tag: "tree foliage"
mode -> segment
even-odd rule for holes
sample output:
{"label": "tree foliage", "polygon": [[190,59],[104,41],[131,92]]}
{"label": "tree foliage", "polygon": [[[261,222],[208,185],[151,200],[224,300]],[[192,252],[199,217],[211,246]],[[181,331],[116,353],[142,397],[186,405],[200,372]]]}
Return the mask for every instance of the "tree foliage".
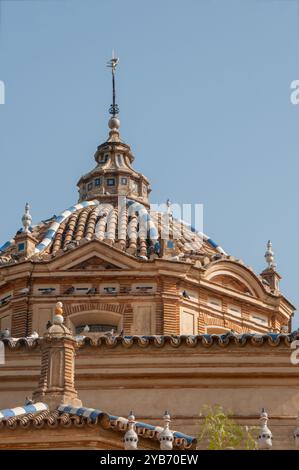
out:
{"label": "tree foliage", "polygon": [[233,419],[228,416],[232,413],[226,413],[220,405],[216,405],[212,406],[204,406],[200,415],[203,419],[198,438],[199,443],[204,445],[209,450],[241,449],[248,450],[252,450],[257,449],[257,440],[258,428],[254,427],[242,426],[236,423]]}

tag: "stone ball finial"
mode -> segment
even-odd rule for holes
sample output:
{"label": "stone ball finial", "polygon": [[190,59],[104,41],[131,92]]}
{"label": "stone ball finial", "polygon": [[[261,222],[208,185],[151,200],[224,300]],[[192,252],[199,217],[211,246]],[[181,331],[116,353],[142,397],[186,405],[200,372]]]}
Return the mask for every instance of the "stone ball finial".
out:
{"label": "stone ball finial", "polygon": [[61,324],[64,322],[63,311],[64,313],[63,306],[62,302],[57,302],[55,308],[54,323],[55,324]]}
{"label": "stone ball finial", "polygon": [[128,419],[128,430],[125,435],[124,438],[124,446],[126,450],[135,450],[137,449],[138,441],[138,436],[134,428],[135,426],[135,415],[134,417],[132,410],[129,414]]}
{"label": "stone ball finial", "polygon": [[54,338],[59,338],[66,337],[74,339],[72,333],[66,325],[65,326],[64,319],[64,314],[63,316],[64,311],[62,302],[57,302],[55,306],[54,314],[53,319],[53,324],[51,324],[50,320],[47,324],[47,329],[45,333],[44,332],[44,337],[49,339]]}
{"label": "stone ball finial", "polygon": [[109,119],[108,125],[111,130],[118,130],[120,127],[120,120],[115,116],[114,116]]}

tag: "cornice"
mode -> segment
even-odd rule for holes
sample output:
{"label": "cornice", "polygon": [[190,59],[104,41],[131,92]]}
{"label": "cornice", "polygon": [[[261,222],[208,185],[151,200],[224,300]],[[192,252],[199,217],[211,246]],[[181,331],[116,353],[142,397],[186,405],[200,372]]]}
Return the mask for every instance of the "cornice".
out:
{"label": "cornice", "polygon": [[[290,346],[291,342],[299,337],[298,330],[290,334],[273,333],[257,334],[251,334],[247,333],[238,335],[233,333],[229,333],[221,335],[212,335],[208,334],[190,335],[144,336],[122,336],[76,337],[79,348],[83,348],[88,346],[108,348],[114,348],[118,346],[129,348],[133,346],[137,346],[141,348],[162,348],[168,345],[174,348],[186,346],[189,347],[201,347],[205,348],[213,346],[218,346],[225,347],[231,345],[235,345],[240,347],[265,346]],[[6,347],[12,350],[29,349],[34,349],[38,347],[40,343],[40,338],[18,338],[20,339],[5,338],[3,341]]]}

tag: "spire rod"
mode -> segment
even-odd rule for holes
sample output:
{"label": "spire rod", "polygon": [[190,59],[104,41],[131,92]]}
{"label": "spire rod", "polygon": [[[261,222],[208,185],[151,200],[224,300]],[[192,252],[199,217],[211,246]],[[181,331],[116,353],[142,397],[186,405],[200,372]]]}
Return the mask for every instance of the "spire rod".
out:
{"label": "spire rod", "polygon": [[119,108],[116,102],[115,79],[115,71],[117,66],[119,62],[119,58],[115,57],[114,53],[114,49],[112,52],[112,58],[108,61],[107,66],[111,68],[112,74],[112,103],[109,109],[109,113],[114,117],[119,113]]}

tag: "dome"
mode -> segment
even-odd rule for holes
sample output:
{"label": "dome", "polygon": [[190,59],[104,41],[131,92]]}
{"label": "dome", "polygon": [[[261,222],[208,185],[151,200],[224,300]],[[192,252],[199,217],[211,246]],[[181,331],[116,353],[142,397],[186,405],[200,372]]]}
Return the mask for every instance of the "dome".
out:
{"label": "dome", "polygon": [[[134,168],[135,157],[130,146],[121,139],[117,105],[114,94],[110,111],[111,116],[107,139],[98,146],[94,154],[95,166],[77,180],[78,202],[59,214],[33,225],[29,203],[25,207],[25,212],[22,218],[23,228],[18,231],[13,238],[0,247],[0,265],[2,280],[0,292],[1,330],[7,328],[16,337],[27,335],[32,329],[44,334],[46,326],[49,334],[59,334],[65,327],[57,314],[53,319],[53,302],[58,300],[64,302],[68,328],[75,334],[88,325],[90,335],[112,333],[131,335],[169,335],[226,334],[232,331],[239,333],[289,331],[294,308],[279,291],[280,274],[276,271],[272,246],[269,241],[266,254],[267,267],[259,276],[241,260],[229,255],[207,235],[195,230],[188,219],[189,224],[174,216],[181,206],[171,204],[169,200],[163,206],[160,201],[150,201],[151,185],[146,176]],[[54,318],[54,326],[49,330],[48,325]],[[197,216],[195,206],[189,211]]]}
{"label": "dome", "polygon": [[[218,255],[225,254],[224,250],[208,236],[195,231],[192,227],[183,222],[173,218],[170,214],[151,211],[141,204],[132,200],[126,200],[124,204],[116,207],[96,200],[80,202],[64,211],[59,215],[44,221],[30,228],[30,234],[36,241],[34,252],[28,257],[35,261],[43,261],[48,260],[91,240],[96,240],[106,243],[139,259],[147,260],[157,257],[162,257],[178,261],[198,261]],[[14,238],[1,247],[0,263],[4,264],[18,261],[19,257],[16,243]]]}
{"label": "dome", "polygon": [[[115,99],[114,78],[113,74],[113,102],[109,110],[111,117],[108,123],[109,134],[106,140],[98,146],[94,156],[96,166],[89,172],[81,176],[77,184],[79,195],[78,203],[65,210],[59,215],[43,221],[33,226],[28,204],[26,204],[25,213],[22,220],[24,228],[18,231],[16,236],[0,247],[0,265],[31,259],[36,262],[46,261],[91,240],[98,240],[139,259],[150,260],[158,257],[175,261],[192,262],[199,266],[206,265],[209,261],[226,255],[223,249],[208,236],[198,232],[186,223],[173,217],[168,203],[165,213],[152,211],[149,199],[151,188],[147,177],[133,168],[134,156],[129,145],[122,140],[119,133],[120,121],[118,115],[119,109]],[[118,62],[113,62],[115,68]]]}

